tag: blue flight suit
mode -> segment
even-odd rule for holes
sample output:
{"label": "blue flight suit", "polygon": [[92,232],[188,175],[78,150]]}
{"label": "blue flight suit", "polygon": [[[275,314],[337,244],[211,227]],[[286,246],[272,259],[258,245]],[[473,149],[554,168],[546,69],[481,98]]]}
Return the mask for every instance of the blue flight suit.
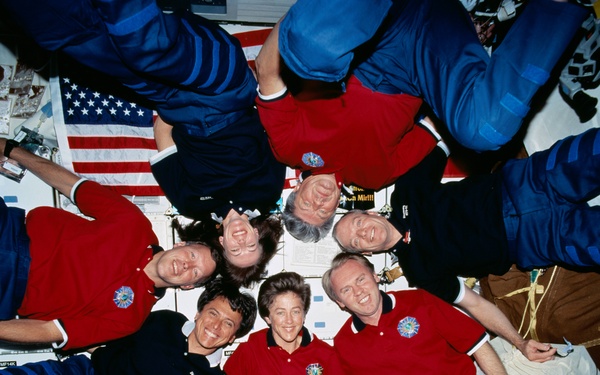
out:
{"label": "blue flight suit", "polygon": [[586,202],[600,194],[600,129],[594,128],[580,135],[568,137],[554,144],[550,149],[535,153],[528,158],[511,160],[502,168],[503,214],[510,255],[520,267],[527,269],[557,264],[567,267],[600,267],[600,229],[600,206],[591,206]]}
{"label": "blue flight suit", "polygon": [[81,63],[114,77],[122,83],[155,104],[158,114],[168,123],[174,126],[172,135],[177,147],[177,152],[152,165],[153,173],[169,199],[181,214],[198,219],[213,212],[226,212],[231,207],[253,210],[258,209],[264,214],[275,205],[281,194],[285,175],[285,166],[275,160],[254,107],[257,84],[238,41],[213,22],[188,12],[164,15],[153,0],[118,1],[62,0],[49,2],[38,0],[11,1],[0,0],[0,2],[41,46],[50,50],[61,50]]}
{"label": "blue flight suit", "polygon": [[349,73],[354,75],[366,86],[376,91],[387,93],[405,93],[423,98],[446,125],[453,137],[466,147],[480,151],[497,149],[511,139],[519,129],[529,109],[530,101],[540,86],[546,82],[552,70],[577,31],[588,13],[582,6],[545,0],[532,0],[528,2],[500,46],[489,56],[480,43],[468,14],[458,0],[341,0],[337,1],[299,0],[283,19],[280,26],[279,45],[281,56],[290,69],[302,78],[329,81],[340,81]]}

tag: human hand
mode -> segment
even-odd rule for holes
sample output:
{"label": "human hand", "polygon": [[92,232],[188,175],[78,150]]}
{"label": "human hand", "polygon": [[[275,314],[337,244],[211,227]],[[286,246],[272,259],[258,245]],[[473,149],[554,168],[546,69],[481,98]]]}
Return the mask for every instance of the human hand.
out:
{"label": "human hand", "polygon": [[518,347],[518,348],[528,360],[541,363],[552,359],[557,349],[553,347],[549,344],[540,343],[534,340],[523,340],[521,344]]}

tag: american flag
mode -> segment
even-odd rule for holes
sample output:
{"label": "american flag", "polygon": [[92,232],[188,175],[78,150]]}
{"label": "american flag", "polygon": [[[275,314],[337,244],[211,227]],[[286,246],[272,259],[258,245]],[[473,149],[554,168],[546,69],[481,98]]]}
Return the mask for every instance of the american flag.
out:
{"label": "american flag", "polygon": [[[119,97],[107,94],[79,84],[68,76],[68,72],[62,72],[62,76],[51,78],[50,83],[52,94],[53,115],[63,166],[78,174],[107,186],[124,195],[139,196],[163,196],[164,194],[153,177],[148,160],[157,152],[152,129],[154,114],[148,109]],[[251,67],[258,52],[271,28],[256,29],[252,28],[236,28],[227,30],[239,39]]]}
{"label": "american flag", "polygon": [[160,196],[164,194],[153,177],[148,160],[153,155],[157,153],[153,133],[153,111],[118,97],[100,92],[80,84],[65,75],[51,78],[52,97],[54,122],[63,165],[78,174],[107,186],[124,195]]}

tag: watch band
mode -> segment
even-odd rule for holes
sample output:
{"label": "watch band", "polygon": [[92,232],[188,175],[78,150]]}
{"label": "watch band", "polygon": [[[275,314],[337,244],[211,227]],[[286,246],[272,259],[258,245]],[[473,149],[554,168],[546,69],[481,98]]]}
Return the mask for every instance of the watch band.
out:
{"label": "watch band", "polygon": [[10,158],[10,154],[14,147],[18,147],[19,146],[19,142],[13,139],[8,139],[5,144],[4,153],[3,153],[6,158]]}

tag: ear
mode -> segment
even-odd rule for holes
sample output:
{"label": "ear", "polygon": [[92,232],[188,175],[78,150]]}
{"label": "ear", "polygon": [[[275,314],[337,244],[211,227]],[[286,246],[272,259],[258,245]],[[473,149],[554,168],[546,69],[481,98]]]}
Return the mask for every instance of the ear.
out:
{"label": "ear", "polygon": [[196,312],[196,313],[194,317],[194,322],[198,319],[199,319],[200,316],[200,312]]}
{"label": "ear", "polygon": [[219,236],[219,242],[221,245],[222,247],[224,243],[224,238],[223,236]]}
{"label": "ear", "polygon": [[301,180],[300,182],[299,180],[298,183],[293,189],[294,192],[298,191],[300,187],[302,184]]}
{"label": "ear", "polygon": [[187,245],[186,244],[186,242],[178,242],[174,244],[173,247],[173,248],[183,246]]}
{"label": "ear", "polygon": [[345,309],[346,307],[343,303],[337,300],[335,301],[338,305],[338,307],[339,305],[341,309]]}
{"label": "ear", "polygon": [[196,288],[194,284],[188,284],[186,285],[182,285],[178,287],[183,290],[188,290]]}
{"label": "ear", "polygon": [[367,211],[366,213],[369,215],[374,215],[379,216],[379,213],[375,211]]}
{"label": "ear", "polygon": [[373,273],[374,278],[377,283],[381,282],[380,281],[380,277],[375,273]]}
{"label": "ear", "polygon": [[367,256],[372,256],[372,252],[368,251],[363,251],[365,252],[361,252],[362,255]]}
{"label": "ear", "polygon": [[272,325],[270,324],[272,324],[270,319],[269,317],[265,317],[264,319],[266,323],[270,326]]}
{"label": "ear", "polygon": [[257,228],[253,228],[253,230],[256,236],[258,237],[259,235],[258,229]]}

